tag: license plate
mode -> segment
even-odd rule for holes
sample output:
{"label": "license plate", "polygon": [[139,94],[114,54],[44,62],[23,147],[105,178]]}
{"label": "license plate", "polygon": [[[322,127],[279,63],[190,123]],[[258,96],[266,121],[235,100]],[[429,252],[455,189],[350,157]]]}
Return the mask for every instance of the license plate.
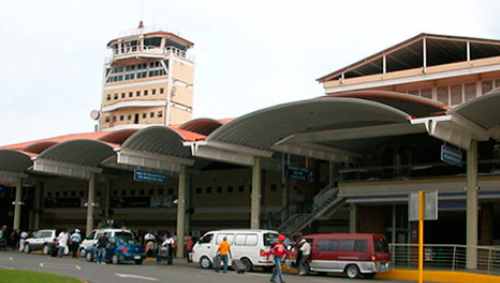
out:
{"label": "license plate", "polygon": [[141,256],[134,256],[134,259],[141,259]]}

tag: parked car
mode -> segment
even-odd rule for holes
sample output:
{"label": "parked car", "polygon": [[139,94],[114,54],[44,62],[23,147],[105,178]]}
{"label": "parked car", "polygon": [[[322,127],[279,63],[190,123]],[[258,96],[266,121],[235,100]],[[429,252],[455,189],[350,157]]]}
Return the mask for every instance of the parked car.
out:
{"label": "parked car", "polygon": [[111,228],[106,228],[104,229],[97,229],[92,231],[89,236],[85,237],[79,246],[79,253],[81,257],[85,258],[86,256],[86,250],[97,243],[97,239],[104,233],[107,233],[108,237],[109,238],[113,238],[117,232],[127,232],[132,233],[128,230]]}
{"label": "parked car", "polygon": [[334,272],[345,273],[350,279],[359,277],[372,278],[378,272],[385,272],[389,270],[390,258],[388,247],[383,235],[377,234],[347,233],[326,233],[322,234],[312,234],[304,236],[311,244],[310,271],[319,272]]}
{"label": "parked car", "polygon": [[[133,233],[129,231],[123,230],[121,231],[113,231],[112,236],[108,235],[109,243],[108,247],[106,249],[106,258],[104,259],[106,262],[110,262],[114,264],[118,264],[128,262],[132,262],[136,264],[142,264],[145,258],[145,254],[143,246],[135,241]],[[94,244],[86,248],[85,252],[85,256],[86,260],[90,262],[95,260],[97,255],[97,244]],[[104,232],[107,233],[112,233],[110,232]]]}
{"label": "parked car", "polygon": [[41,230],[33,232],[32,236],[26,239],[24,247],[24,252],[27,253],[38,250],[42,250],[43,254],[47,255],[50,253],[51,249],[55,248],[56,236],[57,238],[56,230]]}
{"label": "parked car", "polygon": [[277,240],[278,232],[270,230],[241,230],[222,230],[209,232],[203,235],[198,242],[194,245],[192,254],[193,262],[198,263],[202,269],[207,269],[212,268],[213,260],[216,255],[218,247],[223,238],[226,236],[231,245],[232,258],[228,261],[231,266],[231,259],[239,259],[246,266],[247,272],[256,267],[272,268],[273,264],[272,260],[266,255],[273,243]]}

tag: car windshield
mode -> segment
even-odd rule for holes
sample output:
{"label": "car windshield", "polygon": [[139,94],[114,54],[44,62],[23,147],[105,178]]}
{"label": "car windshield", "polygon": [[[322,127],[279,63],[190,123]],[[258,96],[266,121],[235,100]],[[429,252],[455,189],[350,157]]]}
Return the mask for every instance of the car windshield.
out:
{"label": "car windshield", "polygon": [[277,233],[264,233],[263,238],[264,236],[264,246],[270,246],[277,241],[278,235]]}
{"label": "car windshield", "polygon": [[115,238],[119,240],[123,241],[127,243],[134,243],[134,237],[132,233],[128,232],[116,232],[115,234]]}
{"label": "car windshield", "polygon": [[389,253],[389,250],[387,242],[382,238],[380,238],[375,240],[375,252],[384,253]]}

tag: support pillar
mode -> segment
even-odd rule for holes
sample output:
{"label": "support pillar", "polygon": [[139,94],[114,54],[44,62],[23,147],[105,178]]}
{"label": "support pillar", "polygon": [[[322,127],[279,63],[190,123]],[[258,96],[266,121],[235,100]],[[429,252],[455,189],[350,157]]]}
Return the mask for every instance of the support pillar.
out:
{"label": "support pillar", "polygon": [[183,167],[179,173],[178,180],[178,186],[177,209],[177,234],[176,232],[177,240],[177,252],[176,254],[178,258],[184,258],[184,243],[185,227],[186,201],[187,179],[186,169]]}
{"label": "support pillar", "polygon": [[110,180],[106,180],[105,183],[105,188],[103,194],[103,207],[104,211],[103,216],[104,214],[104,219],[107,221],[110,217],[109,213],[110,209],[110,198],[111,188],[111,184]]}
{"label": "support pillar", "polygon": [[22,178],[18,178],[16,184],[16,189],[14,207],[14,215],[13,228],[14,230],[18,230],[20,229],[21,219],[21,215],[22,195]]}
{"label": "support pillar", "polygon": [[39,228],[40,219],[41,207],[41,199],[42,187],[42,183],[40,182],[36,182],[35,186],[34,197],[34,210],[32,228],[34,230],[38,230]]}
{"label": "support pillar", "polygon": [[349,222],[349,232],[352,233],[356,233],[357,231],[357,207],[355,204],[351,203],[350,205]]}
{"label": "support pillar", "polygon": [[95,174],[92,174],[89,180],[88,194],[87,209],[86,230],[86,235],[89,236],[93,229],[94,221],[94,216],[95,196],[95,184],[96,178]]}
{"label": "support pillar", "polygon": [[259,158],[255,158],[255,162],[252,168],[252,181],[251,204],[251,219],[250,223],[251,229],[260,229],[260,223],[261,201],[261,162]]}
{"label": "support pillar", "polygon": [[191,229],[191,220],[192,214],[191,216],[192,202],[192,177],[191,175],[186,178],[187,180],[187,184],[185,194],[185,211],[189,211],[189,213],[187,213],[186,212],[184,229],[185,235],[190,235]]}
{"label": "support pillar", "polygon": [[477,141],[472,140],[468,151],[467,152],[467,180],[466,197],[467,195],[466,204],[466,238],[467,252],[466,265],[467,269],[477,269],[477,256],[478,234],[478,158]]}

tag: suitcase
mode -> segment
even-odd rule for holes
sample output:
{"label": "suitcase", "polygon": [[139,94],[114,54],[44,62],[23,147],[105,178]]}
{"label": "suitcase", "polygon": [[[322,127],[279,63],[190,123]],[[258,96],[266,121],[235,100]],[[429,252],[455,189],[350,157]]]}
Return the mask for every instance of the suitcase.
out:
{"label": "suitcase", "polygon": [[215,256],[213,259],[213,267],[216,272],[219,272],[221,268],[221,260],[220,256]]}
{"label": "suitcase", "polygon": [[245,264],[240,260],[236,259],[234,259],[233,261],[232,259],[232,264],[233,268],[236,272],[240,274],[245,273],[247,268]]}

